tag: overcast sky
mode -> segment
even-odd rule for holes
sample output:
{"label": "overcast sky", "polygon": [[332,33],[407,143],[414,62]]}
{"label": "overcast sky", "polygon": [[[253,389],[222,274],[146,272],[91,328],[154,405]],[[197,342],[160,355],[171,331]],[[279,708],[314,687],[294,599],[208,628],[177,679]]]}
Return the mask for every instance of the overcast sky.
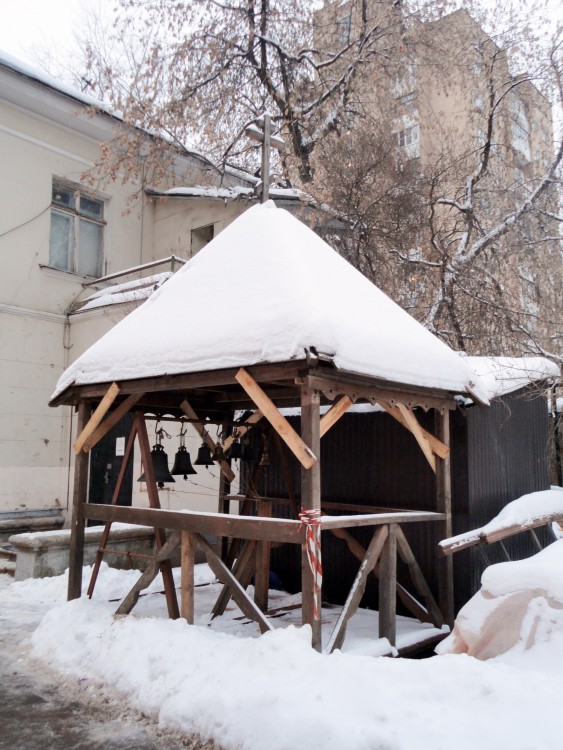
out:
{"label": "overcast sky", "polygon": [[51,50],[55,57],[60,50],[64,53],[72,49],[74,42],[73,31],[87,7],[99,7],[109,13],[118,0],[0,0],[0,49],[30,64],[36,64],[36,51]]}
{"label": "overcast sky", "polygon": [[[109,17],[119,0],[0,0],[0,49],[32,65],[37,65],[38,57],[45,59],[45,53],[48,49],[56,60],[60,56],[67,60],[74,44],[73,31],[87,8],[97,8]],[[563,0],[539,0],[538,5],[546,4],[549,15],[554,19],[563,20]],[[490,0],[491,5],[495,7],[495,0]]]}

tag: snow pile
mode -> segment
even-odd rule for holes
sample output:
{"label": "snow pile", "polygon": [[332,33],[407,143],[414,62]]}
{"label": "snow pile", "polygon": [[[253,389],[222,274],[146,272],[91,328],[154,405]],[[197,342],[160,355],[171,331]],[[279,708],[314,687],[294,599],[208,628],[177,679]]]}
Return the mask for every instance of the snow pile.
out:
{"label": "snow pile", "polygon": [[519,358],[470,356],[463,355],[465,360],[473,369],[479,378],[481,385],[487,390],[489,399],[497,398],[520,389],[533,383],[561,377],[561,372],[559,366],[553,362],[543,357],[523,357]]}
{"label": "snow pile", "polygon": [[[113,381],[302,359],[310,348],[330,356],[337,368],[412,386],[440,388],[455,393],[472,393],[486,401],[486,394],[480,394],[476,376],[465,361],[410,316],[296,218],[271,202],[247,210],[206,246],[153,295],[91,347],[60,377],[55,396],[71,385]],[[238,306],[236,315],[229,314],[225,306],[209,302],[210,288],[215,300],[228,300],[241,293],[247,303]],[[198,325],[178,325],[178,321],[190,320],[198,311]]]}
{"label": "snow pile", "polygon": [[501,563],[488,567],[483,574],[481,590],[459,611],[452,634],[436,648],[437,654],[464,653],[480,659],[502,656],[503,662],[531,668],[560,673],[563,667],[563,540],[558,540],[537,554],[528,559]]}
{"label": "snow pile", "polygon": [[[522,652],[520,660],[510,666],[498,659],[484,662],[461,655],[448,655],[424,660],[378,659],[339,652],[327,657],[310,649],[308,629],[279,629],[260,638],[246,638],[159,617],[112,616],[117,603],[106,600],[121,597],[137,574],[133,571],[116,571],[102,566],[94,602],[84,599],[62,604],[66,590],[66,578],[32,580],[13,584],[0,594],[0,610],[24,611],[27,602],[43,600],[47,613],[33,637],[33,654],[79,684],[83,700],[116,690],[135,707],[158,721],[162,727],[212,738],[226,750],[325,750],[330,747],[345,750],[435,750],[441,748],[496,750],[501,746],[521,750],[554,748],[560,744],[560,697],[563,693],[563,652],[552,633],[549,665],[537,649]],[[522,574],[516,585],[533,585],[546,578],[538,569],[537,577]],[[196,581],[205,584],[213,579],[207,566],[196,566]],[[545,567],[561,565],[559,555],[544,560]],[[164,608],[164,596],[152,595]],[[144,597],[143,606],[152,598]]]}
{"label": "snow pile", "polygon": [[553,486],[551,489],[527,494],[507,504],[489,523],[484,526],[441,541],[439,545],[453,548],[473,542],[481,539],[485,540],[487,535],[491,535],[514,526],[523,526],[547,520],[555,514],[560,514],[563,519],[563,488]]}

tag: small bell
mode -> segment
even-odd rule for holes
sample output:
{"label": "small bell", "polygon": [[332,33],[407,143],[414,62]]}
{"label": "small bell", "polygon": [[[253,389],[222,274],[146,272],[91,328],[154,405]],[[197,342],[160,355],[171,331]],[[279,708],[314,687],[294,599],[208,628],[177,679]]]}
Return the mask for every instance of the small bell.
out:
{"label": "small bell", "polygon": [[234,460],[242,459],[243,450],[242,446],[239,440],[235,440],[232,444],[229,451],[229,457]]}
{"label": "small bell", "polygon": [[202,465],[207,468],[214,463],[211,451],[208,445],[204,442],[199,449],[197,457],[195,461],[194,460],[194,465]]}
{"label": "small bell", "polygon": [[181,444],[176,454],[174,464],[170,475],[183,475],[184,479],[187,480],[187,475],[192,475],[197,473],[192,465],[190,455],[185,446]]}
{"label": "small bell", "polygon": [[[153,470],[156,482],[159,488],[162,489],[165,482],[170,482],[175,483],[175,480],[170,473],[168,465],[168,457],[163,447],[160,443],[156,443],[151,450],[151,458],[153,466]],[[137,481],[146,481],[144,471]]]}

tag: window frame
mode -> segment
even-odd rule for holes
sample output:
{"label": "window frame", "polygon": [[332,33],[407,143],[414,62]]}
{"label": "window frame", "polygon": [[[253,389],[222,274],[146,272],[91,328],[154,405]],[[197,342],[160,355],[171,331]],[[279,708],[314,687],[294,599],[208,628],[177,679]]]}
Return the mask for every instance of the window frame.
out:
{"label": "window frame", "polygon": [[[106,207],[106,200],[95,193],[85,190],[81,186],[54,178],[52,182],[51,205],[50,209],[51,223],[49,241],[49,267],[64,273],[90,278],[100,278],[103,274],[103,269],[105,242],[105,228],[107,224],[105,219]],[[84,249],[81,257],[81,235],[83,246],[85,241],[81,228],[81,222],[98,227],[99,237],[96,241],[96,274],[85,273],[80,269],[84,259]],[[65,217],[68,221],[69,228],[67,237],[68,247],[68,261],[65,268],[58,265],[54,258],[53,235],[53,216]],[[83,199],[99,205],[99,218],[85,206],[82,205]],[[57,200],[57,190],[69,196],[69,201]]]}

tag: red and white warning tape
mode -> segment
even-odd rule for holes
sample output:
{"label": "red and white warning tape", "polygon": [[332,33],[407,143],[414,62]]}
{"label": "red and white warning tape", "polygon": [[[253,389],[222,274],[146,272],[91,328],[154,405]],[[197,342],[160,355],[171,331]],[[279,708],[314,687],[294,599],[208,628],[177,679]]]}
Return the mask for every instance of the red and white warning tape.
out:
{"label": "red and white warning tape", "polygon": [[319,608],[321,596],[322,578],[321,549],[321,509],[303,509],[302,507],[299,517],[301,521],[306,527],[306,548],[307,556],[313,577],[314,599],[314,616],[315,620],[319,620]]}

